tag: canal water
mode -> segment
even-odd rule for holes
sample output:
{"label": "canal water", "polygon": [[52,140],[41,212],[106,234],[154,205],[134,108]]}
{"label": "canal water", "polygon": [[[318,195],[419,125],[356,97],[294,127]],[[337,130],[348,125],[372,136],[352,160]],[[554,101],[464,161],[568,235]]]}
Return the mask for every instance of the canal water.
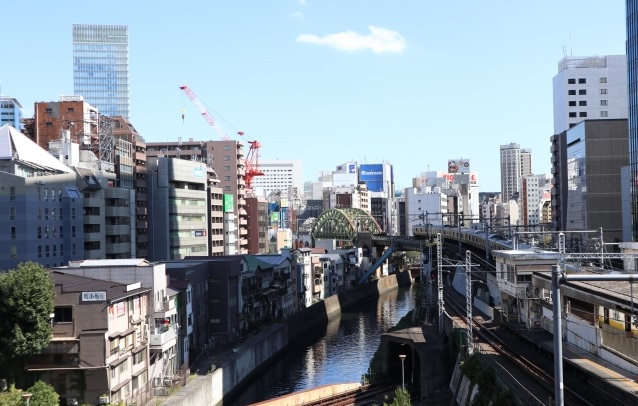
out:
{"label": "canal water", "polygon": [[370,362],[380,343],[380,335],[397,324],[400,319],[413,309],[417,290],[416,284],[409,288],[401,288],[387,293],[378,298],[360,304],[330,321],[324,331],[319,331],[290,346],[286,353],[259,376],[239,395],[229,402],[224,401],[225,405],[245,405],[259,402],[294,392],[329,384],[355,382],[361,382],[362,375],[367,372]]}

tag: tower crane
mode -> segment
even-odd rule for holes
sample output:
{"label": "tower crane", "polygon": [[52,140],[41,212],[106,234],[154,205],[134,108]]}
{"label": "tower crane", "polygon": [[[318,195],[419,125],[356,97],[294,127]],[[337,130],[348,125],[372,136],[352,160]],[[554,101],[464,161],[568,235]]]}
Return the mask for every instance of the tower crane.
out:
{"label": "tower crane", "polygon": [[209,124],[217,130],[220,136],[224,140],[230,140],[230,139],[217,123],[213,116],[209,113],[207,109],[199,99],[189,87],[185,85],[179,87],[184,91],[187,96],[196,106],[200,111],[202,115]]}
{"label": "tower crane", "polygon": [[[256,176],[263,176],[264,172],[259,169],[259,149],[262,145],[256,140],[246,140],[249,144],[249,151],[245,159],[245,173],[244,177],[246,185],[246,189],[252,189],[252,179]],[[244,137],[244,132],[240,131],[239,130],[238,135]]]}
{"label": "tower crane", "polygon": [[[247,140],[249,147],[249,151],[245,159],[245,172],[244,177],[246,189],[252,189],[252,179],[256,176],[262,176],[265,174],[259,168],[259,149],[261,146],[260,142],[256,140]],[[217,130],[222,140],[231,140],[216,122],[215,118],[210,114],[205,106],[188,86],[184,85],[179,88],[184,91],[187,96],[197,107],[208,123]],[[246,138],[243,131],[237,131],[239,136]]]}

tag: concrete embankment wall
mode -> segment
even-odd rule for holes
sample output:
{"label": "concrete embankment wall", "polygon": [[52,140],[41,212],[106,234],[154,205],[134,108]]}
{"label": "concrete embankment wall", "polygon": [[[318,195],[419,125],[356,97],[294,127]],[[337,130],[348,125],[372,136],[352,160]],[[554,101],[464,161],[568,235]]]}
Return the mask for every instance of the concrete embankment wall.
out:
{"label": "concrete embankment wall", "polygon": [[400,286],[409,286],[411,279],[408,271],[395,275],[391,275],[375,281],[361,285],[317,303],[291,317],[284,322],[270,327],[251,339],[238,345],[236,354],[229,354],[220,358],[216,369],[207,375],[198,375],[191,378],[186,386],[166,399],[162,404],[169,406],[212,406],[222,405],[224,397],[241,388],[242,383],[252,374],[265,367],[273,361],[273,357],[285,349],[290,342],[325,326],[330,319],[340,314],[341,310],[362,302],[373,299]]}
{"label": "concrete embankment wall", "polygon": [[255,404],[252,406],[291,406],[304,405],[312,402],[316,402],[322,400],[327,400],[344,393],[354,391],[362,387],[360,383],[344,383],[342,384],[327,385],[311,389],[305,391],[295,392],[288,395]]}

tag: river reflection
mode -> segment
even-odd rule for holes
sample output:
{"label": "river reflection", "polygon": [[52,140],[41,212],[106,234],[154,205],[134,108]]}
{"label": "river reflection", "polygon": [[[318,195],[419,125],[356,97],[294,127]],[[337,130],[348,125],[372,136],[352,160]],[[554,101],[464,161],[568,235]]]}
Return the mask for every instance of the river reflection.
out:
{"label": "river reflection", "polygon": [[380,335],[396,324],[413,307],[417,288],[414,286],[410,288],[402,288],[389,292],[374,300],[368,301],[329,321],[325,329],[309,335],[302,340],[290,346],[284,355],[266,371],[254,380],[239,397],[228,402],[224,401],[224,405],[245,405],[262,401],[294,392],[328,384],[352,382],[360,382],[362,376],[367,370],[371,360],[380,343]]}

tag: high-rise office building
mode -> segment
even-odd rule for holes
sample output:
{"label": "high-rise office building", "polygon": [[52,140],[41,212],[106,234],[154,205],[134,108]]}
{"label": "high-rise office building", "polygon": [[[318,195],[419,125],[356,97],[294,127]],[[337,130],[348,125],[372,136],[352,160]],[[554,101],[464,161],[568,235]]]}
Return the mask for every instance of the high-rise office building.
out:
{"label": "high-rise office building", "polygon": [[22,115],[22,105],[14,98],[4,96],[0,96],[0,126],[8,124],[21,132],[24,128],[23,124],[21,123]]}
{"label": "high-rise office building", "polygon": [[558,134],[572,127],[581,121],[595,119],[620,119],[627,118],[627,59],[625,55],[614,55],[598,57],[565,57],[559,61],[557,74],[553,79],[554,134]]}
{"label": "high-rise office building", "polygon": [[[630,174],[631,182],[631,206],[638,200],[638,185],[635,180],[638,176],[638,84],[638,0],[626,0],[627,41],[626,43],[627,63],[628,101],[629,153]],[[638,241],[638,211],[630,210],[633,214],[632,223],[632,229],[633,241]]]}
{"label": "high-rise office building", "polygon": [[74,94],[83,96],[86,101],[97,109],[102,115],[129,117],[129,75],[128,52],[128,27],[119,25],[87,25],[73,24],[73,62]]}
{"label": "high-rise office building", "polygon": [[252,182],[255,194],[262,196],[267,196],[274,192],[285,191],[289,191],[292,187],[296,187],[300,196],[302,195],[303,187],[303,168],[301,160],[275,160],[259,160],[259,168],[265,175],[255,177]]}
{"label": "high-rise office building", "polygon": [[522,177],[532,175],[531,164],[531,150],[527,149],[521,149],[519,144],[511,143],[509,144],[500,146],[501,183],[501,200],[505,203],[521,191],[521,181]]}

